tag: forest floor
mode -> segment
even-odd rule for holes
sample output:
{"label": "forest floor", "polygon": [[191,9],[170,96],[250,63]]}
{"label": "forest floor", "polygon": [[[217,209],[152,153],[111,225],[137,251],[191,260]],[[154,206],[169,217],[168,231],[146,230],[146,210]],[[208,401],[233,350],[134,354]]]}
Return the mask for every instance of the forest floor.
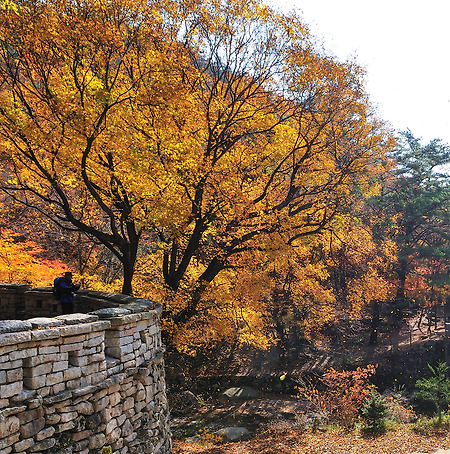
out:
{"label": "forest floor", "polygon": [[207,446],[179,441],[174,441],[174,454],[401,454],[424,453],[444,452],[450,449],[450,434],[421,435],[407,429],[398,429],[381,436],[372,438],[365,438],[353,433],[343,432],[338,430],[322,432],[303,431],[299,432],[293,431],[286,433],[264,433],[248,441],[221,445],[213,445]]}
{"label": "forest floor", "polygon": [[[204,399],[201,406],[193,412],[184,416],[172,418],[172,428],[174,435],[174,454],[332,454],[368,454],[373,453],[396,454],[433,453],[437,451],[450,454],[450,436],[449,432],[433,433],[420,433],[413,430],[411,424],[398,425],[384,435],[372,438],[363,437],[355,431],[345,431],[338,429],[331,429],[320,431],[301,428],[296,422],[296,418],[302,411],[300,399],[293,393],[268,393],[262,392],[259,398],[247,401],[229,402],[210,396]],[[263,375],[271,375],[277,378],[284,373],[295,377],[306,371],[317,371],[332,367],[339,367],[349,361],[363,365],[370,364],[389,356],[394,351],[403,351],[406,355],[411,347],[427,342],[433,342],[443,338],[443,326],[434,327],[429,331],[415,327],[415,319],[411,318],[406,326],[394,335],[388,330],[380,330],[379,343],[375,346],[367,346],[367,342],[359,340],[360,334],[358,328],[351,330],[347,328],[334,336],[340,339],[339,343],[325,345],[299,356],[299,361],[293,361],[288,357],[283,360],[275,361],[266,355],[261,358],[243,353],[238,360],[223,366],[223,371],[227,366],[232,373],[240,375],[252,375],[256,371]],[[218,427],[243,426],[249,429],[253,436],[250,440],[233,443],[221,444],[213,433]],[[201,438],[195,442],[186,442],[186,438],[195,434]]]}

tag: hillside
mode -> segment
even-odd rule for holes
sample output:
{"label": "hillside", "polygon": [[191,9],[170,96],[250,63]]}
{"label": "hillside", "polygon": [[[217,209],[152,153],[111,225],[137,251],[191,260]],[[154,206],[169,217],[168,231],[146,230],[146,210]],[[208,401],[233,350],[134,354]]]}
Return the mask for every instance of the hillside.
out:
{"label": "hillside", "polygon": [[[382,393],[394,388],[402,389],[406,399],[413,405],[412,393],[416,379],[428,373],[427,362],[432,364],[444,358],[443,323],[418,329],[418,315],[411,314],[405,321],[402,329],[394,335],[387,322],[381,326],[378,345],[367,346],[367,332],[362,322],[352,326],[339,325],[333,336],[314,346],[304,345],[293,351],[281,351],[277,347],[265,352],[256,352],[249,349],[240,349],[216,362],[216,368],[208,373],[199,366],[196,370],[200,375],[190,377],[188,388],[201,398],[201,406],[181,409],[179,400],[173,398],[177,386],[169,381],[169,390],[172,396],[173,426],[175,454],[187,453],[217,454],[332,453],[429,453],[441,449],[450,449],[450,435],[446,432],[431,434],[420,434],[412,430],[411,424],[397,426],[381,437],[370,439],[362,437],[355,432],[345,432],[340,430],[314,431],[305,428],[305,405],[296,394],[296,386],[300,377],[318,374],[331,367],[339,369],[378,364],[373,381]],[[220,427],[227,426],[247,427],[252,435],[251,440],[221,445],[212,433]],[[231,386],[251,386],[259,391],[258,398],[237,401],[224,400],[220,392]],[[196,443],[184,443],[185,439],[194,435],[200,436]]]}

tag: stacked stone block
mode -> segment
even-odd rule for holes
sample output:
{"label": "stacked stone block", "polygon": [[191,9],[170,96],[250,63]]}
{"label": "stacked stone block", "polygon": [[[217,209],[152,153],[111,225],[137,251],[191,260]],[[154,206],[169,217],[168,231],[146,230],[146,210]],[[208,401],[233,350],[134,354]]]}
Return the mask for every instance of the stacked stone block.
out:
{"label": "stacked stone block", "polygon": [[113,308],[104,308],[88,314],[63,315],[52,318],[35,318],[23,321],[11,320],[0,322],[0,454],[19,453],[89,454],[102,452],[102,448],[109,447],[114,454],[141,453],[162,454],[171,453],[171,445],[164,375],[163,349],[159,327],[160,306],[141,300],[137,303],[126,304]]}

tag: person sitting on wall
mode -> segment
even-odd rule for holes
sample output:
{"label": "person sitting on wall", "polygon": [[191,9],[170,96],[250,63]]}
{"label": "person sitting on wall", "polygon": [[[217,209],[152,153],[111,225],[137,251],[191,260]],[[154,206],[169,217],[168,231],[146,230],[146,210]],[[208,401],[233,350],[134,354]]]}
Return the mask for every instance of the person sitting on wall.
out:
{"label": "person sitting on wall", "polygon": [[74,305],[75,293],[80,288],[80,284],[74,284],[72,281],[72,272],[65,272],[63,276],[58,277],[54,280],[54,284],[53,291],[55,297],[61,304],[62,310],[62,314],[69,314],[73,313],[74,309]]}

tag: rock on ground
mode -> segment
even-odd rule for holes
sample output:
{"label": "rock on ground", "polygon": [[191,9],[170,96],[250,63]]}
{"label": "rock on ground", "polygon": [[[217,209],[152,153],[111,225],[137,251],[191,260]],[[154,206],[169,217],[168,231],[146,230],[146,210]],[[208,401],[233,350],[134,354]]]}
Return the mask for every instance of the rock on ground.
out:
{"label": "rock on ground", "polygon": [[226,427],[219,430],[215,432],[215,435],[219,436],[224,443],[242,441],[250,439],[251,436],[249,431],[243,427]]}

